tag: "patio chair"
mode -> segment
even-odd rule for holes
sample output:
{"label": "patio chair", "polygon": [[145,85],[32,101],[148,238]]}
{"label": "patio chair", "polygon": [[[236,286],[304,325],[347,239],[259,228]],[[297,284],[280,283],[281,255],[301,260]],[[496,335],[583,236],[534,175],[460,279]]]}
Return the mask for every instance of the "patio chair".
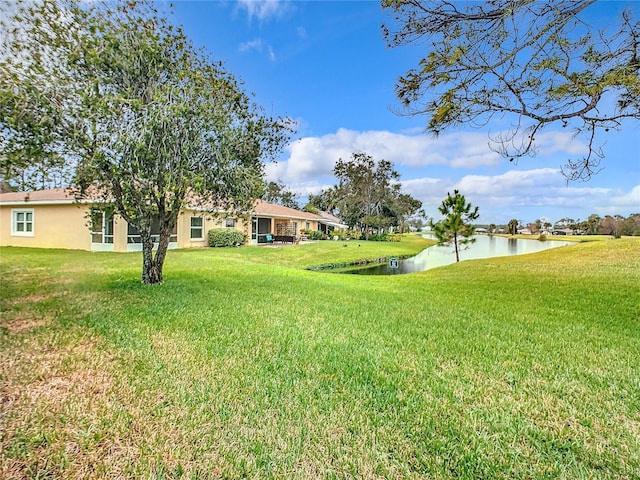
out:
{"label": "patio chair", "polygon": [[274,241],[273,236],[271,234],[267,234],[265,237],[266,243],[273,243]]}

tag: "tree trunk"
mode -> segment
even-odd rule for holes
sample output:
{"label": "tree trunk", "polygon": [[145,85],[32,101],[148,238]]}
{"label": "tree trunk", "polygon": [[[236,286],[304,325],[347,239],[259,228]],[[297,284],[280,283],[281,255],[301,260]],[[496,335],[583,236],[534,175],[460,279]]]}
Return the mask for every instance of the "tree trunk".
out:
{"label": "tree trunk", "polygon": [[161,265],[159,270],[153,254],[153,241],[151,235],[141,235],[143,246],[143,257],[142,280],[143,284],[158,284],[162,283],[162,274]]}
{"label": "tree trunk", "polygon": [[163,279],[163,267],[166,256],[171,235],[171,229],[166,230],[161,230],[158,248],[155,255],[154,262],[160,279],[159,283],[162,283]]}
{"label": "tree trunk", "polygon": [[456,257],[456,262],[459,262],[459,247],[458,242],[457,235],[458,234],[454,233],[454,245]]}
{"label": "tree trunk", "polygon": [[154,243],[150,235],[143,237],[143,258],[142,281],[145,284],[161,284],[163,281],[163,266],[167,251],[171,233],[170,231],[168,232],[161,232],[158,248],[155,254],[153,252],[153,247]]}

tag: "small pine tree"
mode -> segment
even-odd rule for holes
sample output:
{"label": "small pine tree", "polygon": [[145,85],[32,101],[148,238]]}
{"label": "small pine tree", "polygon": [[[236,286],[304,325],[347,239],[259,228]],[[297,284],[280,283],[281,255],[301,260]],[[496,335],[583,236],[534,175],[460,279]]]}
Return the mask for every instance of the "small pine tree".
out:
{"label": "small pine tree", "polygon": [[444,220],[436,223],[431,222],[432,229],[439,243],[445,245],[453,245],[456,253],[456,261],[459,262],[459,252],[462,246],[472,243],[476,240],[473,237],[476,228],[470,223],[479,217],[478,208],[472,206],[458,190],[454,190],[453,197],[449,192],[447,197],[442,203],[438,210],[445,216]]}

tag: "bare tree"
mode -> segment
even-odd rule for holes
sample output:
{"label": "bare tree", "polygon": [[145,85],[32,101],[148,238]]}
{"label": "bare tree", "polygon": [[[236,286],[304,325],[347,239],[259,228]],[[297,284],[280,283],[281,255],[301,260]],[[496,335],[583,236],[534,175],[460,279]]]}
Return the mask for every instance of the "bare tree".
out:
{"label": "bare tree", "polygon": [[484,2],[456,2],[444,0],[383,0],[383,7],[391,11],[392,19],[382,27],[387,44],[393,47],[413,44],[425,46],[425,54],[418,67],[410,70],[397,81],[396,92],[406,115],[424,115],[428,118],[427,129],[434,134],[459,125],[486,126],[497,115],[513,119],[512,129],[491,137],[490,145],[500,154],[514,161],[521,157],[536,155],[536,137],[548,125],[557,124],[570,129],[588,145],[588,153],[582,158],[568,161],[562,171],[569,180],[586,180],[599,170],[603,155],[601,142],[596,140],[597,134],[621,127],[625,119],[640,119],[640,59],[638,53],[640,42],[640,23],[634,19],[636,4],[630,1],[616,28],[589,24],[584,14],[596,0],[558,0],[551,2],[520,0],[492,0]]}

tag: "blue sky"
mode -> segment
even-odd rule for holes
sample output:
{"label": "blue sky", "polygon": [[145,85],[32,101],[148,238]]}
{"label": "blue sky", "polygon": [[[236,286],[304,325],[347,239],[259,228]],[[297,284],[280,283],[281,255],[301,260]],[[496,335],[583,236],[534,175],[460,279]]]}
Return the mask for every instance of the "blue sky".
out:
{"label": "blue sky", "polygon": [[[457,189],[474,205],[479,207],[481,223],[505,223],[514,218],[526,223],[542,218],[553,222],[562,218],[585,219],[592,213],[602,215],[640,213],[640,123],[627,122],[620,132],[610,131],[605,141],[602,171],[587,182],[568,183],[559,170],[568,158],[578,158],[586,146],[559,127],[549,128],[539,137],[540,151],[536,157],[523,159],[514,164],[494,153],[488,146],[489,132],[500,132],[501,125],[488,125],[482,129],[464,128],[442,134],[437,139],[424,132],[426,118],[399,116],[394,86],[398,77],[417,64],[424,51],[417,47],[387,48],[381,34],[380,25],[389,18],[377,1],[323,1],[245,0],[241,1],[180,1],[175,3],[174,20],[197,45],[205,47],[214,59],[224,61],[229,70],[244,81],[244,87],[269,114],[292,117],[297,123],[297,132],[277,163],[267,165],[268,179],[282,181],[302,198],[335,184],[332,169],[338,158],[349,159],[353,152],[366,152],[375,158],[392,161],[401,175],[404,191],[421,200],[427,214],[438,219],[437,207],[450,191]],[[599,18],[611,17],[625,7],[638,8],[639,4],[609,1],[592,7]]]}

